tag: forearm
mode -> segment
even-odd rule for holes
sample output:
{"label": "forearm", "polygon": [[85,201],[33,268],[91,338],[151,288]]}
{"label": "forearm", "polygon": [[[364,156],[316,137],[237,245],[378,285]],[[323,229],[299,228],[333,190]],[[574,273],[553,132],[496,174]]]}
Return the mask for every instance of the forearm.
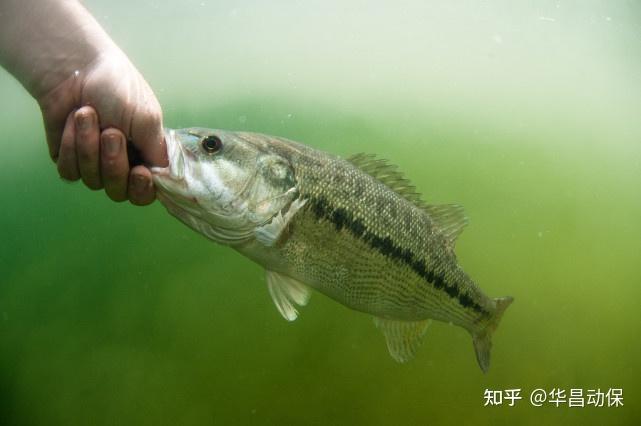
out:
{"label": "forearm", "polygon": [[96,59],[101,52],[118,50],[107,34],[83,6],[77,0],[0,0],[0,64],[16,77],[34,98],[38,99],[64,81],[73,76],[76,70],[80,70]]}

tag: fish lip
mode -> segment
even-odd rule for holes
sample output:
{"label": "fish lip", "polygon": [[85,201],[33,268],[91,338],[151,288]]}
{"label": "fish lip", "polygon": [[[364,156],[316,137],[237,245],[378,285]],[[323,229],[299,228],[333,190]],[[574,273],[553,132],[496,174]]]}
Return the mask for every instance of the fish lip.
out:
{"label": "fish lip", "polygon": [[151,167],[150,169],[154,178],[167,179],[176,182],[180,182],[184,180],[185,176],[185,166],[186,168],[185,154],[176,138],[176,131],[173,129],[165,129],[165,140],[167,148],[168,166],[166,167]]}

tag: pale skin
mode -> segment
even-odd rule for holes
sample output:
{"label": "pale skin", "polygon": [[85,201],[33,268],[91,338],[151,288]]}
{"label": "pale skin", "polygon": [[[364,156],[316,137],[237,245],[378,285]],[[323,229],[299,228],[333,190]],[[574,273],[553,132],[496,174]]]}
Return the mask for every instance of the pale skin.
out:
{"label": "pale skin", "polygon": [[[167,156],[162,127],[162,110],[152,90],[123,52],[119,49],[89,12],[77,0],[0,0],[0,64],[12,74],[38,102],[42,113],[49,153],[61,177],[71,181],[82,180],[87,187],[95,190],[104,189],[109,198],[115,201],[128,201],[137,205],[149,205],[156,197],[149,166],[167,166]],[[126,145],[128,139],[140,153],[145,165],[130,166]]]}

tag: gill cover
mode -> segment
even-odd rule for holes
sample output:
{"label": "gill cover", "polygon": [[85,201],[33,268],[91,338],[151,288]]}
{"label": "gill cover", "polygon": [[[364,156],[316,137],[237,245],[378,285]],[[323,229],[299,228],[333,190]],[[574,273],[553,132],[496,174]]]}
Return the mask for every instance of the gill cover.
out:
{"label": "gill cover", "polygon": [[169,163],[168,168],[151,168],[158,191],[158,198],[171,214],[196,231],[219,243],[230,245],[238,245],[256,237],[256,230],[275,222],[274,218],[288,212],[292,203],[298,196],[294,171],[287,159],[272,152],[267,141],[254,138],[246,138],[240,133],[199,128],[166,131],[166,138],[168,147]]}

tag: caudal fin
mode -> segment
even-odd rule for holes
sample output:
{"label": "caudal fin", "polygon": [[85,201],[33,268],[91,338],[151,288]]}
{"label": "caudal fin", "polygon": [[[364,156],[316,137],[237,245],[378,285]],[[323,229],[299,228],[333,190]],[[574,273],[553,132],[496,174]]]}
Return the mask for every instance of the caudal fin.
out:
{"label": "caudal fin", "polygon": [[509,296],[495,299],[496,305],[496,310],[484,329],[472,335],[477,360],[481,369],[485,374],[488,370],[490,365],[490,352],[492,344],[491,339],[493,333],[496,329],[507,307],[513,302],[513,298]]}

